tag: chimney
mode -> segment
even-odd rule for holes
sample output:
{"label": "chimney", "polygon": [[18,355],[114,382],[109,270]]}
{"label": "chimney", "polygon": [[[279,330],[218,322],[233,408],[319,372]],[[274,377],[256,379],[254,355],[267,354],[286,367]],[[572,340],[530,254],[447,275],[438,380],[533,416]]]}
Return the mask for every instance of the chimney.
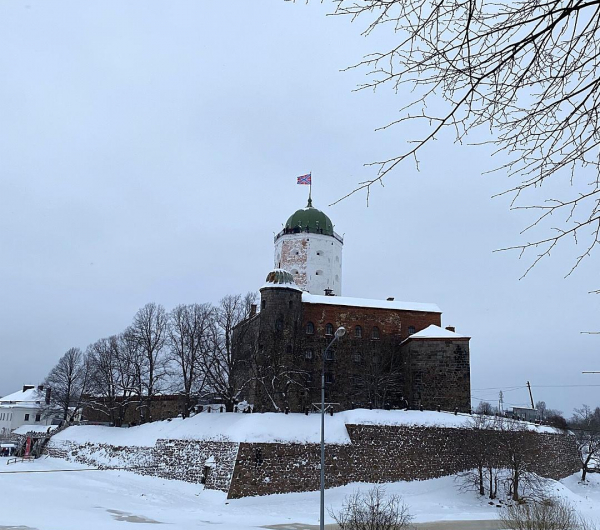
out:
{"label": "chimney", "polygon": [[250,317],[252,317],[256,315],[257,311],[257,304],[251,304],[250,309]]}
{"label": "chimney", "polygon": [[43,392],[44,390],[44,385],[38,385],[37,389],[38,391],[39,392]]}
{"label": "chimney", "polygon": [[445,329],[452,332],[455,332],[455,327],[453,326],[447,326]]}
{"label": "chimney", "polygon": [[28,390],[35,388],[35,386],[33,385],[23,385],[23,387],[22,391],[25,392]]}
{"label": "chimney", "polygon": [[387,301],[394,301],[394,297],[389,297],[388,296]]}

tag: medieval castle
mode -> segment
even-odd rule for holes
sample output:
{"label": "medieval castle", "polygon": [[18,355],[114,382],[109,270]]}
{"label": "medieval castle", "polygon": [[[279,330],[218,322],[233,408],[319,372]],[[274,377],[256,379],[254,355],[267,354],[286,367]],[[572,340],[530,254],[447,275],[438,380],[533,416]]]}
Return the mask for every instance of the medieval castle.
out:
{"label": "medieval castle", "polygon": [[[470,406],[469,338],[456,333],[453,328],[441,328],[441,310],[434,304],[353,298],[342,296],[342,260],[343,238],[335,232],[333,223],[327,215],[314,207],[310,198],[307,207],[296,211],[287,221],[282,231],[275,236],[275,267],[260,290],[260,311],[253,305],[249,318],[238,325],[233,336],[234,380],[243,389],[241,398],[253,404],[257,411],[290,410],[296,412],[309,410],[320,399],[322,362],[325,363],[325,397],[335,411],[356,408],[417,408],[468,411]],[[339,326],[345,327],[346,334],[323,355]]]}

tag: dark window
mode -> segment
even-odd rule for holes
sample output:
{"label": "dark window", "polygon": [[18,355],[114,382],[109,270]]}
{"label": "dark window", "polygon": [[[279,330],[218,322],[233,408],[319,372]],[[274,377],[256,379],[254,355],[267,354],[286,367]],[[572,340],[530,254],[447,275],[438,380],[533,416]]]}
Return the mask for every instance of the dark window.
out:
{"label": "dark window", "polygon": [[375,326],[376,327],[373,327],[371,334],[371,338],[375,340],[380,339],[380,332],[379,328]]}
{"label": "dark window", "polygon": [[288,353],[292,353],[292,345],[290,344],[288,344],[286,348],[286,352]]}
{"label": "dark window", "polygon": [[305,359],[312,359],[313,357],[313,350],[311,349],[309,349],[305,351]]}
{"label": "dark window", "polygon": [[328,337],[329,336],[333,335],[333,326],[331,323],[327,323],[325,327],[325,333]]}
{"label": "dark window", "polygon": [[279,331],[283,330],[284,324],[282,319],[280,318],[278,319],[277,320],[275,326],[277,331]]}
{"label": "dark window", "polygon": [[376,354],[372,356],[372,361],[374,364],[378,364],[380,361],[380,356]]}
{"label": "dark window", "polygon": [[266,301],[264,300],[262,300],[261,303],[261,309],[265,309],[266,305]]}
{"label": "dark window", "polygon": [[312,383],[313,379],[312,373],[307,373],[306,376],[306,382],[308,383]]}
{"label": "dark window", "polygon": [[411,335],[415,333],[416,331],[415,327],[413,326],[409,326],[408,329],[408,334]]}
{"label": "dark window", "polygon": [[293,302],[291,299],[288,304],[290,309],[291,308],[293,307]]}
{"label": "dark window", "polygon": [[40,422],[41,420],[41,414],[36,414],[35,420],[36,422]]}
{"label": "dark window", "polygon": [[330,349],[326,351],[326,355],[325,356],[326,360],[331,361],[333,361],[335,358],[335,352],[332,350]]}
{"label": "dark window", "polygon": [[24,421],[29,421],[29,416],[30,416],[29,414],[25,414]]}
{"label": "dark window", "polygon": [[308,322],[306,325],[306,334],[314,334],[315,328],[314,329],[314,325],[312,322]]}
{"label": "dark window", "polygon": [[354,362],[359,363],[362,361],[362,357],[361,353],[357,352],[356,351],[353,355],[353,358]]}
{"label": "dark window", "polygon": [[328,372],[326,373],[325,374],[325,383],[331,384],[334,380],[333,373],[329,372]]}
{"label": "dark window", "polygon": [[358,338],[362,338],[362,327],[358,325],[358,326],[355,327],[355,337]]}

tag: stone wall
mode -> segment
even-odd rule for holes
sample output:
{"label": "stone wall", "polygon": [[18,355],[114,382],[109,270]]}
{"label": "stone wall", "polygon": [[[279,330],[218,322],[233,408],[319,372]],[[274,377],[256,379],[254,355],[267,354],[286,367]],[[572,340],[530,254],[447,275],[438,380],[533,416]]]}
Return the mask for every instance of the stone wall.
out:
{"label": "stone wall", "polygon": [[[476,467],[466,449],[471,446],[477,433],[473,430],[448,428],[347,425],[351,443],[347,445],[327,445],[326,466],[327,487],[335,487],[354,482],[376,483],[430,479],[454,474]],[[241,443],[229,492],[229,498],[268,494],[319,490],[319,477],[320,450],[318,444],[255,444]],[[538,474],[548,478],[559,479],[578,471],[580,467],[573,437],[569,435],[537,433],[524,433],[531,444],[531,453],[535,459],[533,467]],[[498,444],[515,433],[488,431],[489,443]]]}
{"label": "stone wall", "polygon": [[87,443],[80,445],[64,440],[51,440],[45,450],[49,456],[100,468],[123,468],[138,474],[196,483],[204,483],[208,489],[228,491],[232,476],[239,443],[228,442],[182,440],[160,440],[153,447],[128,446],[113,446],[109,444],[101,444]]}
{"label": "stone wall", "polygon": [[[319,490],[320,444],[264,443],[238,443],[222,441],[160,440],[152,447],[118,447],[105,444],[75,444],[69,441],[51,440],[46,450],[50,456],[104,468],[123,467],[136,473],[196,483],[205,483],[206,487],[228,492],[228,498]],[[327,487],[339,486],[353,482],[379,483],[430,479],[455,474],[476,466],[468,450],[482,431],[470,429],[406,426],[346,425],[350,439],[350,444],[328,445],[326,451],[326,467]],[[499,454],[502,444],[515,443],[528,445],[533,470],[543,477],[559,479],[576,472],[580,469],[574,436],[523,431],[513,432],[488,430],[483,433],[486,445]]]}

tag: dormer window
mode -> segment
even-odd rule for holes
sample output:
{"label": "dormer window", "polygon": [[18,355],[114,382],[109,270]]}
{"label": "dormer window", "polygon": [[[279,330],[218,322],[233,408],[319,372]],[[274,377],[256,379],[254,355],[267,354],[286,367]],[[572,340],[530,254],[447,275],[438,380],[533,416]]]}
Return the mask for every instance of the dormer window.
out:
{"label": "dormer window", "polygon": [[415,333],[416,331],[415,327],[413,326],[409,326],[408,329],[408,335],[411,335]]}

